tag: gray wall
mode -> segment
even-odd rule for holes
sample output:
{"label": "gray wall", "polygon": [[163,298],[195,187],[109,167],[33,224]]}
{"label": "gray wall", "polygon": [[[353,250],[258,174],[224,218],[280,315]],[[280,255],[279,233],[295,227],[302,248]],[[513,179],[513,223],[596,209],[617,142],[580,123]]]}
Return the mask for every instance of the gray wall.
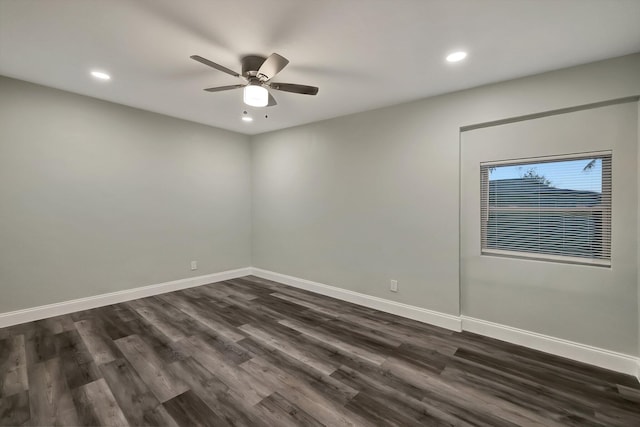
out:
{"label": "gray wall", "polygon": [[[250,266],[250,180],[251,157],[249,137],[16,80],[0,77],[0,313],[14,310],[231,269]],[[191,272],[190,260],[197,260],[199,269]]]}
{"label": "gray wall", "polygon": [[[459,127],[472,124],[640,94],[640,54],[628,56],[431,98],[411,103],[256,136],[252,139],[253,159],[253,266],[451,314],[459,315]],[[588,343],[601,343],[600,337],[585,331],[564,338]],[[389,279],[399,280],[399,292],[395,294],[388,291]],[[627,343],[615,342],[609,347],[626,349]],[[519,326],[534,331],[540,328],[534,323]],[[579,324],[584,319],[577,317],[571,320]],[[630,319],[634,314],[630,312],[623,317]],[[510,304],[506,299],[495,304]]]}
{"label": "gray wall", "polygon": [[[0,312],[8,311],[250,265],[455,315],[460,314],[459,241],[459,128],[466,125],[605,100],[640,94],[640,54],[624,57],[487,86],[249,138],[237,134],[5,78],[0,79],[0,282],[2,289]],[[614,349],[628,348],[621,338],[638,329],[634,307],[625,307],[621,318],[630,320],[613,342],[603,343],[599,331],[589,332],[585,326],[562,337]],[[545,333],[534,320],[518,327]],[[399,280],[399,293],[388,292],[389,279]],[[571,314],[571,321],[580,326],[584,320],[583,314]],[[191,273],[188,261],[198,259],[200,270]],[[506,317],[504,323],[516,325],[517,320]],[[598,298],[585,292],[582,298]]]}
{"label": "gray wall", "polygon": [[[461,142],[461,304],[464,315],[634,355],[637,350],[637,186],[637,101],[462,132]],[[612,151],[612,233],[611,268],[480,255],[480,163],[497,160],[531,158],[572,153],[607,151]]]}

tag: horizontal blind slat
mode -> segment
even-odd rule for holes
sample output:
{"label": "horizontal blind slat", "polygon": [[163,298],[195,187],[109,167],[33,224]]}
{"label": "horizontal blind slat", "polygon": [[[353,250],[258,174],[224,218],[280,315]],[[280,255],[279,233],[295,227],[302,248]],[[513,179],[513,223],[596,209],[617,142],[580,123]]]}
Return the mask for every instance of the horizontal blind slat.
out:
{"label": "horizontal blind slat", "polygon": [[[611,260],[611,152],[581,153],[573,156],[536,159],[521,159],[510,163],[504,162],[483,163],[480,168],[481,176],[481,231],[482,251],[503,251],[527,254],[547,255],[554,260],[564,257],[575,263],[574,259]],[[519,177],[508,176],[507,172],[513,174],[515,169],[524,171]],[[548,172],[551,179],[537,172],[538,167]]]}

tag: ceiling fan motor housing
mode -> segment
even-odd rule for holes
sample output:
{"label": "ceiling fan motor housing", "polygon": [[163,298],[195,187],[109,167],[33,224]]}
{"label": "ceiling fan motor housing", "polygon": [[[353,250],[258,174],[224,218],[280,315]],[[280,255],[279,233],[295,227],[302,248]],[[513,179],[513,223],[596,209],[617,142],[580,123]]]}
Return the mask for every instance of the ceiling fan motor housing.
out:
{"label": "ceiling fan motor housing", "polygon": [[266,59],[265,57],[257,55],[248,55],[241,58],[242,68],[242,75],[247,78],[257,76],[258,71]]}

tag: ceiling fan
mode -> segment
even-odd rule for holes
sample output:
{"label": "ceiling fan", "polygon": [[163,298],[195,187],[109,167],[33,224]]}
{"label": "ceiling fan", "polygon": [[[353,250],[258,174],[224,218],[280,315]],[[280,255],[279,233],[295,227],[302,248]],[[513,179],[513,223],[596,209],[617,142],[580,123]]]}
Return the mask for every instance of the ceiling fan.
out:
{"label": "ceiling fan", "polygon": [[244,94],[243,99],[245,104],[256,107],[274,106],[278,103],[268,90],[269,89],[308,95],[316,95],[318,92],[318,87],[297,84],[273,82],[272,79],[281,71],[286,67],[289,61],[277,53],[274,53],[267,58],[256,55],[249,55],[242,58],[242,75],[236,72],[200,56],[193,54],[190,58],[203,64],[233,76],[239,78],[244,82],[240,84],[208,88],[203,90],[210,92],[216,92],[240,88],[244,88]]}

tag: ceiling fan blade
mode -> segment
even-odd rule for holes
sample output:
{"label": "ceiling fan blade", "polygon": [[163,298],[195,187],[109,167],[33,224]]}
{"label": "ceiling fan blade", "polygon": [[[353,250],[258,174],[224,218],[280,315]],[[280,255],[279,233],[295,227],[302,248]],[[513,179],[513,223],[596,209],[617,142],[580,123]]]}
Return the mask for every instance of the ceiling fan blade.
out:
{"label": "ceiling fan blade", "polygon": [[267,107],[269,107],[277,105],[277,103],[274,97],[273,97],[270,92],[269,95]]}
{"label": "ceiling fan blade", "polygon": [[204,89],[205,91],[210,92],[216,92],[240,88],[244,87],[246,85],[240,84],[236,85],[232,85],[217,87],[208,88]]}
{"label": "ceiling fan blade", "polygon": [[231,75],[235,77],[239,77],[240,75],[236,72],[225,67],[215,63],[207,59],[197,55],[191,55],[190,58],[203,64],[209,66],[213,68]]}
{"label": "ceiling fan blade", "polygon": [[279,72],[286,67],[289,62],[287,59],[276,53],[272,53],[263,63],[260,67],[258,71],[258,77],[264,77],[265,80],[269,80],[273,78]]}
{"label": "ceiling fan blade", "polygon": [[274,83],[269,84],[269,88],[282,91],[295,93],[309,95],[316,95],[320,89],[317,87],[304,85],[285,83]]}

